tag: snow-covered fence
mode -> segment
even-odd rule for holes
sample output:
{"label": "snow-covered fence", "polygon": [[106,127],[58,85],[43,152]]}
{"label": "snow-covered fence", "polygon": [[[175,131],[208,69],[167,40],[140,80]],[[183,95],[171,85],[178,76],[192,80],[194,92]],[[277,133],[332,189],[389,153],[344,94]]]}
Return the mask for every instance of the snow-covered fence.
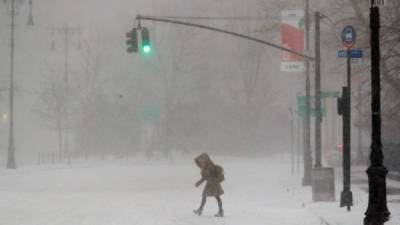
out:
{"label": "snow-covered fence", "polygon": [[60,163],[65,163],[70,164],[72,160],[72,153],[64,153],[46,152],[39,152],[37,155],[37,165],[53,164]]}

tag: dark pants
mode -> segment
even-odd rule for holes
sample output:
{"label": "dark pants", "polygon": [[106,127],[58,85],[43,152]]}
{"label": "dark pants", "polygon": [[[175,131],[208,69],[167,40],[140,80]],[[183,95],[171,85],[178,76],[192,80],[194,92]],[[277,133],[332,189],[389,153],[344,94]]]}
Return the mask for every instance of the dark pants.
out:
{"label": "dark pants", "polygon": [[[223,211],[222,204],[222,198],[221,200],[220,196],[215,196],[216,199],[218,204],[219,210],[221,212]],[[202,211],[206,202],[207,197],[204,193],[202,196],[202,199],[201,204],[199,210]]]}

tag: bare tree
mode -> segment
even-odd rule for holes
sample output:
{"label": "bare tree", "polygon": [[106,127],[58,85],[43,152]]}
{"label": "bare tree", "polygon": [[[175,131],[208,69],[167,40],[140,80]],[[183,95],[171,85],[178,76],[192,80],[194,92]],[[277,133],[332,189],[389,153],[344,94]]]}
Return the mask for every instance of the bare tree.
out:
{"label": "bare tree", "polygon": [[47,64],[48,73],[43,77],[42,85],[38,91],[35,92],[39,100],[39,106],[34,110],[38,115],[45,123],[48,127],[57,131],[59,151],[61,154],[62,152],[63,130],[65,129],[65,125],[63,123],[63,119],[67,102],[65,92],[65,88],[64,81],[61,75],[57,74],[58,73]]}

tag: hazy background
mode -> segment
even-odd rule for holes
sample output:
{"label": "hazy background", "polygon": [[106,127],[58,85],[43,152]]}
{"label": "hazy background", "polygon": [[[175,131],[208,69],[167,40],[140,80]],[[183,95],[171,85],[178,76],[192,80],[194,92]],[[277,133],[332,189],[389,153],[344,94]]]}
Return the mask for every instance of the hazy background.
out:
{"label": "hazy background", "polygon": [[[27,2],[18,7],[16,34],[16,57],[15,64],[16,90],[15,141],[18,161],[30,161],[36,157],[37,152],[60,152],[57,128],[57,106],[69,105],[69,124],[62,128],[64,134],[68,129],[69,151],[95,154],[131,154],[152,149],[165,152],[175,149],[181,151],[206,151],[238,155],[259,154],[286,151],[290,149],[290,117],[289,106],[296,110],[296,93],[304,94],[305,73],[280,73],[280,52],[268,47],[213,32],[166,24],[143,21],[142,25],[149,29],[154,52],[152,56],[144,58],[137,54],[127,54],[125,33],[136,26],[135,15],[184,16],[247,16],[262,17],[266,20],[223,21],[194,21],[260,38],[280,44],[280,11],[286,9],[300,9],[304,7],[303,1],[231,0],[134,0],[34,0],[33,12],[35,27],[26,26],[28,11]],[[351,1],[344,0],[326,1],[311,1],[311,10],[319,10],[333,21],[324,20],[322,27],[323,91],[340,91],[345,79],[345,60],[336,58],[336,51],[341,48],[338,36],[343,26],[350,21],[360,32],[358,46],[368,54],[367,28],[355,11]],[[9,12],[5,5],[0,3],[0,113],[8,113],[9,46]],[[332,148],[341,142],[341,121],[336,112],[336,99],[328,99],[326,103],[328,112],[323,125],[324,150]],[[66,24],[72,27],[80,27],[81,33],[72,34],[69,39],[69,66],[70,94],[68,103],[63,99],[64,59],[64,36],[57,32],[53,35],[51,27],[61,27]],[[365,95],[362,110],[368,119],[369,62],[366,58],[361,66],[354,66],[354,73],[359,75]],[[8,121],[3,119],[0,128],[0,157],[5,161],[8,133]],[[368,123],[365,119],[363,139],[367,149]],[[361,15],[368,13],[367,4],[360,4]],[[52,40],[55,44],[55,51],[51,50]],[[63,139],[61,152],[66,147]],[[312,31],[311,50],[314,43]],[[354,121],[359,120],[355,112]],[[301,122],[295,117],[295,124]]]}

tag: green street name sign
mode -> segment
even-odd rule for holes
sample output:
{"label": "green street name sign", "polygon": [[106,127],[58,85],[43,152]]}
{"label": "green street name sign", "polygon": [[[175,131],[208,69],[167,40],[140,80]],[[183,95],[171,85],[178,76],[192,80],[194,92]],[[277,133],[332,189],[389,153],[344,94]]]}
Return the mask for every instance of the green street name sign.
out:
{"label": "green street name sign", "polygon": [[[306,96],[297,96],[298,108],[297,113],[299,117],[305,117],[306,106],[305,102],[306,98]],[[323,91],[325,92],[321,92],[321,98],[335,98],[339,97],[339,92]],[[317,115],[316,110],[314,106],[315,101],[315,97],[314,96],[310,96],[310,105],[311,103],[310,111],[310,115],[314,117]],[[322,116],[325,117],[326,115],[326,108],[325,101],[322,101],[321,110]]]}

